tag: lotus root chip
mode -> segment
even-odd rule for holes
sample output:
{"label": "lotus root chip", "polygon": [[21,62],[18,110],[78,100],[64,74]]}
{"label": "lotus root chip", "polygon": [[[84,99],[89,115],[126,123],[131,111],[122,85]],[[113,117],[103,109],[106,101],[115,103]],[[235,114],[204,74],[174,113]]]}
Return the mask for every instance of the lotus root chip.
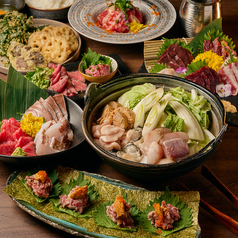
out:
{"label": "lotus root chip", "polygon": [[72,53],[70,45],[68,41],[62,37],[58,37],[50,36],[49,38],[42,49],[42,53],[50,55],[51,58],[53,63],[60,64],[64,62],[69,56]]}
{"label": "lotus root chip", "polygon": [[45,45],[50,36],[50,35],[44,32],[36,32],[31,34],[28,41],[28,45],[29,45],[33,48],[38,48],[40,52],[41,51],[42,51],[43,46]]}
{"label": "lotus root chip", "polygon": [[76,36],[71,28],[66,26],[47,26],[43,28],[42,31],[43,32],[50,34],[52,36],[58,37],[62,37],[66,39],[69,43],[71,48],[71,51],[74,52],[78,49],[78,40]]}

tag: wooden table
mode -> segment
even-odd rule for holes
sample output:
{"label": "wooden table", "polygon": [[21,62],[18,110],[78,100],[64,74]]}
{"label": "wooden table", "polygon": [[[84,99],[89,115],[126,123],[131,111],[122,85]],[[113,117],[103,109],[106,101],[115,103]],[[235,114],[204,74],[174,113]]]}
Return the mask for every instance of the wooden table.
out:
{"label": "wooden table", "polygon": [[[34,218],[19,208],[3,191],[6,185],[7,179],[11,173],[21,167],[1,162],[0,163],[0,237],[22,237],[26,238],[43,237],[63,237],[74,237],[68,234]],[[233,192],[238,196],[238,127],[229,126],[218,149],[205,163],[224,183]],[[149,182],[136,180],[119,173],[100,160],[98,156],[92,152],[89,159],[82,158],[78,154],[70,161],[62,162],[62,165],[73,167],[77,169],[100,174],[132,184],[152,190],[163,190],[167,184],[172,189],[177,189],[175,180],[169,180],[162,183],[159,181]],[[219,191],[200,174],[201,166],[195,170],[178,179],[191,189],[200,191],[201,197],[216,208],[234,219],[238,221],[238,209]],[[107,55],[117,53],[127,66],[132,73],[137,73],[143,62],[143,43],[128,45],[111,45],[98,42],[82,37],[82,54],[89,47],[94,51]],[[236,236],[206,211],[200,208],[199,217],[199,221],[202,231],[202,238],[222,238],[227,237],[231,238]],[[223,6],[223,32],[234,40],[234,44],[238,46],[238,5],[236,0],[227,0],[222,2]],[[180,29],[179,20],[177,19],[175,24],[170,31],[165,34],[164,37],[170,38],[183,37],[182,33]],[[171,0],[178,14],[178,12],[181,0]],[[84,141],[81,147],[82,150],[90,150],[89,145]],[[0,78],[6,79],[6,75],[0,74]]]}

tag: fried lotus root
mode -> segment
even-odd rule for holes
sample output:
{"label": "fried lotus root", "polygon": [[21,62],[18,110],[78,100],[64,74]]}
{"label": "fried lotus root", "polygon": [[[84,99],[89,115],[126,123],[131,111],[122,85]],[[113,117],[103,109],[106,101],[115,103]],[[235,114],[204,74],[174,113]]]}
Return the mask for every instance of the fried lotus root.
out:
{"label": "fried lotus root", "polygon": [[71,28],[66,26],[47,26],[42,29],[42,32],[46,33],[52,36],[58,37],[62,37],[68,41],[70,45],[71,51],[74,52],[78,49],[78,40],[76,36]]}
{"label": "fried lotus root", "polygon": [[48,40],[46,42],[43,48],[42,47],[42,52],[43,54],[48,56],[51,57],[53,63],[60,64],[62,64],[69,56],[72,53],[69,42],[65,39],[62,37],[58,37],[50,36]]}

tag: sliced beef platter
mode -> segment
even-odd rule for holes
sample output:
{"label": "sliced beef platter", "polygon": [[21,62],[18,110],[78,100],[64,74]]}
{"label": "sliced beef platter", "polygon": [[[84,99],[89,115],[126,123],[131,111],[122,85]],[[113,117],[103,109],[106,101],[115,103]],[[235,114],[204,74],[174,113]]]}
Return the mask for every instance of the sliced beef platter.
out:
{"label": "sliced beef platter", "polygon": [[216,85],[220,84],[221,80],[219,75],[216,71],[211,68],[204,66],[203,67],[187,76],[185,78],[196,83],[197,83],[211,91],[211,92],[216,93]]}
{"label": "sliced beef platter", "polygon": [[181,67],[185,67],[185,68],[192,62],[193,58],[193,57],[190,51],[180,46],[176,43],[175,44],[171,44],[162,54],[159,59],[157,63],[160,64],[165,64],[168,66],[169,66],[175,70]]}

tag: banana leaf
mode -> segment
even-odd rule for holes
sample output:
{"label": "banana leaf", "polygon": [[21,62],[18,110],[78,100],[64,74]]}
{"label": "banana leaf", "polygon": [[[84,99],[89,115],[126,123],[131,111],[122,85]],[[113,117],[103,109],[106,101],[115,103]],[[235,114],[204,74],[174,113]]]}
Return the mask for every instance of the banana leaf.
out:
{"label": "banana leaf", "polygon": [[[32,105],[41,97],[45,99],[49,96],[45,90],[41,89],[32,83],[28,80],[21,74],[10,65],[9,69],[6,82],[5,84],[1,82],[0,87],[1,85],[1,92],[0,90],[1,96],[1,120],[6,119],[13,117],[18,120],[20,120],[22,116],[28,108]],[[6,85],[4,90],[3,88],[2,85]]]}
{"label": "banana leaf", "polygon": [[6,84],[6,82],[2,80],[0,80],[0,106],[1,118],[3,115],[2,116],[4,109],[4,96]]}
{"label": "banana leaf", "polygon": [[219,18],[213,21],[198,33],[189,44],[190,47],[192,47],[194,53],[193,54],[194,57],[196,57],[200,52],[199,46],[201,41],[203,42],[204,41],[204,37],[205,33],[206,33],[211,30],[217,30],[222,31],[222,18]]}

